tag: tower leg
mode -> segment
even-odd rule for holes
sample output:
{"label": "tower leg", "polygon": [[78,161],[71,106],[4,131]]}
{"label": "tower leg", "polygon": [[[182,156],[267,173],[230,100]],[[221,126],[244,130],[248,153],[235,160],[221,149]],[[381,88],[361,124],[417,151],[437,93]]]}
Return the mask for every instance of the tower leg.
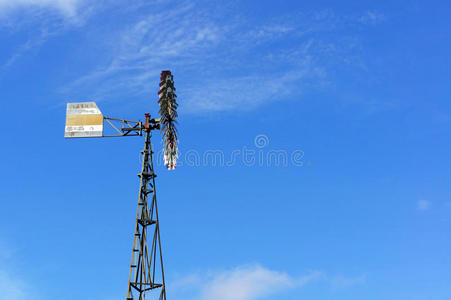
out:
{"label": "tower leg", "polygon": [[[145,141],[144,148],[142,152],[143,159],[141,173],[139,174],[140,180],[139,197],[133,246],[128,287],[127,292],[127,300],[137,299],[144,300],[146,295],[152,293],[158,295],[158,300],[166,300],[165,285],[159,226],[158,212],[155,185],[155,176],[153,165],[153,159],[151,147],[151,129],[145,131]],[[147,238],[149,234],[151,238],[149,247]]]}

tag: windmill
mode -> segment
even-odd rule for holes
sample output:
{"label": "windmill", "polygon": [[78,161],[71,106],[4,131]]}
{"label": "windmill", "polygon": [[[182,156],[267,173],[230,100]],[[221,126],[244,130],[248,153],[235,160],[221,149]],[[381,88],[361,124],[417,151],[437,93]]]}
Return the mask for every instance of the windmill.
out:
{"label": "windmill", "polygon": [[[154,119],[146,112],[145,117],[145,122],[114,118],[103,116],[95,102],[67,103],[65,135],[66,138],[144,136],[144,147],[142,151],[142,166],[139,174],[140,182],[138,204],[133,243],[128,286],[126,300],[144,300],[147,295],[157,296],[159,300],[166,300],[166,289],[164,275],[162,250],[160,237],[159,222],[153,161],[153,152],[151,146],[152,131],[160,129],[162,134],[164,153],[164,163],[169,170],[175,169],[178,155],[178,142],[176,126],[177,122],[177,106],[173,77],[170,71],[162,71],[161,77],[158,103],[160,107],[159,113],[162,116],[158,119]],[[110,125],[109,129],[113,130],[115,134],[105,134],[104,124]]]}

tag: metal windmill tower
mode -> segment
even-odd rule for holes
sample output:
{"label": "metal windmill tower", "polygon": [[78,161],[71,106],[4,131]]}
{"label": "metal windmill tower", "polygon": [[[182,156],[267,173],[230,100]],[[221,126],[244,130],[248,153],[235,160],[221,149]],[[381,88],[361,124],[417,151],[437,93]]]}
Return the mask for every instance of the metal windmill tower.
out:
{"label": "metal windmill tower", "polygon": [[[144,148],[141,152],[143,158],[141,172],[139,173],[140,181],[138,204],[127,293],[126,300],[144,300],[148,294],[157,295],[159,300],[166,300],[166,296],[162,250],[160,236],[158,210],[155,183],[155,175],[153,163],[153,152],[151,146],[151,138],[153,130],[161,129],[164,143],[164,158],[165,164],[169,170],[175,169],[178,152],[177,144],[178,140],[176,131],[177,105],[173,77],[170,71],[162,71],[161,76],[159,96],[160,114],[162,118],[152,119],[149,113],[145,113],[145,122],[105,117],[94,102],[74,103],[68,103],[67,108],[65,134],[65,138],[102,137],[111,137],[144,136]],[[104,126],[105,120],[117,134],[108,135],[104,134]]]}

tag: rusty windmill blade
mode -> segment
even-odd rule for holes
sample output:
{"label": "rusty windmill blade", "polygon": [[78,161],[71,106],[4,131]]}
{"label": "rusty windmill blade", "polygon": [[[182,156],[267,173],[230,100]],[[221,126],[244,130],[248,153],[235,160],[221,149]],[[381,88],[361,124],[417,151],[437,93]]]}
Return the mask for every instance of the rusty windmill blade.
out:
{"label": "rusty windmill blade", "polygon": [[178,157],[178,141],[176,125],[178,116],[177,111],[178,103],[177,105],[173,76],[169,70],[161,72],[160,83],[159,98],[158,103],[160,107],[159,113],[161,117],[160,122],[164,147],[164,163],[169,170],[172,170],[176,168],[176,161]]}

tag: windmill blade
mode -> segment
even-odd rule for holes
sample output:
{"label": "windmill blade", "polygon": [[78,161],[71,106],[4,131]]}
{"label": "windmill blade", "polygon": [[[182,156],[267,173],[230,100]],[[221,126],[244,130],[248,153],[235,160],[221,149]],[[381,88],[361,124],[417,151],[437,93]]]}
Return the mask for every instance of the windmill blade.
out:
{"label": "windmill blade", "polygon": [[178,105],[176,101],[177,95],[176,97],[175,91],[173,77],[170,71],[162,71],[160,81],[159,99],[158,103],[160,107],[159,113],[161,117],[160,121],[163,141],[164,143],[164,162],[168,169],[172,170],[176,168],[176,161],[178,157],[178,141],[176,125],[177,123],[176,118],[178,117],[177,110]]}

